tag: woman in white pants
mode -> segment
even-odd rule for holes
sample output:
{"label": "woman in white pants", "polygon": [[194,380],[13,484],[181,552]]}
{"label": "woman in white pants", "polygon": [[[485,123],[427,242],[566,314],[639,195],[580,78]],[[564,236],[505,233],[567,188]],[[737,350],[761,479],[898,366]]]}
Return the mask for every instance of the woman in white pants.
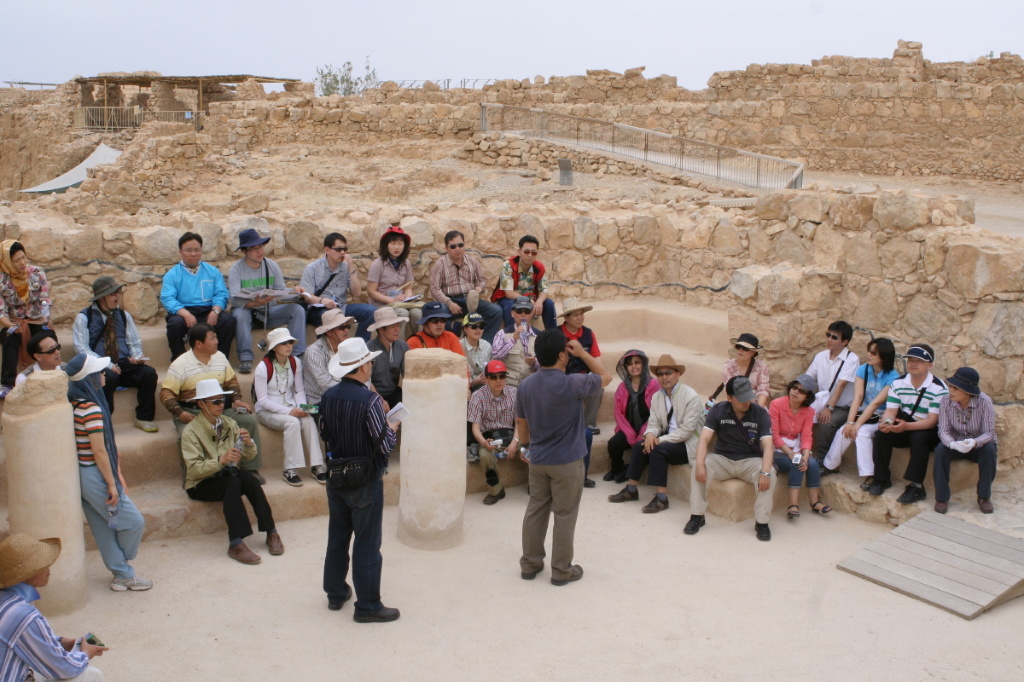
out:
{"label": "woman in white pants", "polygon": [[[835,436],[832,444],[823,462],[825,467],[830,473],[840,466],[842,456],[851,443],[855,442],[859,476],[872,477],[874,472],[873,453],[873,437],[878,428],[878,421],[884,410],[889,385],[900,375],[895,369],[895,348],[893,342],[886,338],[876,338],[869,342],[867,348],[867,362],[859,367],[856,374],[855,391],[849,414],[854,415]],[[861,488],[866,488],[870,481],[866,479]]]}
{"label": "woman in white pants", "polygon": [[301,360],[291,356],[296,341],[285,327],[272,330],[267,337],[268,348],[266,356],[255,369],[253,386],[256,394],[255,413],[260,424],[273,429],[283,431],[284,459],[283,479],[291,486],[302,486],[302,480],[295,471],[304,466],[303,439],[309,454],[310,472],[318,483],[325,484],[327,476],[317,428],[314,420],[301,406],[306,403]]}

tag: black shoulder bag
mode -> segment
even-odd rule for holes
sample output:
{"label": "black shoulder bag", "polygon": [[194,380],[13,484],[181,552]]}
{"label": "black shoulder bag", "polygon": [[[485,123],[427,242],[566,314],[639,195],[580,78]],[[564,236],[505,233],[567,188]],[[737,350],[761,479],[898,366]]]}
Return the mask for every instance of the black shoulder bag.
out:
{"label": "black shoulder bag", "polygon": [[[338,273],[332,273],[323,286],[319,287],[312,295],[318,299],[319,299]],[[305,298],[300,296],[298,302],[298,304],[305,308],[309,305]]]}
{"label": "black shoulder bag", "polygon": [[[382,429],[381,433],[375,441],[373,447],[373,455],[347,458],[329,458],[326,463],[328,470],[328,485],[332,488],[344,491],[349,491],[357,489],[373,481],[376,477],[377,469],[374,463],[375,456],[381,452],[381,446],[386,432]],[[385,424],[384,429],[389,428]]]}

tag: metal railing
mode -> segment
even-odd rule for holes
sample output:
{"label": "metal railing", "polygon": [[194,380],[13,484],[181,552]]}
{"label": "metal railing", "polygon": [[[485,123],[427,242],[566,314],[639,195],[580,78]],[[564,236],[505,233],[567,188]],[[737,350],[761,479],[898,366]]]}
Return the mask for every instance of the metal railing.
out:
{"label": "metal railing", "polygon": [[136,128],[147,122],[154,122],[181,123],[194,125],[196,130],[201,130],[205,113],[193,111],[151,111],[136,107],[84,107],[74,110],[74,127],[104,130],[115,130]]}
{"label": "metal railing", "polygon": [[473,89],[478,89],[490,84],[495,83],[497,79],[489,78],[481,78],[477,79],[435,79],[403,80],[395,81],[399,87],[409,89],[415,89],[422,88],[426,82],[431,82],[439,86],[440,89],[445,90],[456,88]]}
{"label": "metal railing", "polygon": [[4,81],[10,87],[36,86],[40,89],[46,88],[49,89],[56,89],[59,84],[53,83],[24,82],[21,81]]}
{"label": "metal railing", "polygon": [[617,123],[556,113],[539,109],[482,103],[480,130],[502,132],[542,139],[555,143],[603,151],[630,159],[758,188],[802,188],[804,165],[798,162],[722,146]]}

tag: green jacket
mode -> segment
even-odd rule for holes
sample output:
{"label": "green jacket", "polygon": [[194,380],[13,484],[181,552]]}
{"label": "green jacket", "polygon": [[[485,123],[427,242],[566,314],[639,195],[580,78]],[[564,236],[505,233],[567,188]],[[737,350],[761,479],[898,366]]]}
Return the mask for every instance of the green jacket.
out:
{"label": "green jacket", "polygon": [[[217,439],[212,425],[204,415],[200,414],[186,426],[181,436],[181,449],[186,469],[185,489],[193,488],[201,481],[216,475],[225,466],[220,463],[219,458],[230,450],[236,443],[239,432],[238,424],[229,417],[221,416],[223,426],[221,438]],[[257,449],[254,443],[242,447],[242,461],[253,459],[256,455]]]}

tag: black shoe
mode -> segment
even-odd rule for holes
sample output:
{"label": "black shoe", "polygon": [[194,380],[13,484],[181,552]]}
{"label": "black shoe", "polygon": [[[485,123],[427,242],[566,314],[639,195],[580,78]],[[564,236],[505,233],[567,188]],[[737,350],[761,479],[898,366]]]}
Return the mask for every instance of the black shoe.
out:
{"label": "black shoe", "polygon": [[768,524],[755,523],[755,531],[757,539],[761,541],[771,541],[771,534],[770,529]]}
{"label": "black shoe", "polygon": [[897,498],[897,502],[901,504],[910,504],[926,499],[927,494],[923,486],[908,484],[902,494]]}
{"label": "black shoe", "polygon": [[353,620],[358,623],[366,623],[389,622],[397,620],[400,616],[399,609],[387,607],[383,607],[373,612],[355,612],[353,616]]}
{"label": "black shoe", "polygon": [[618,472],[615,470],[609,470],[603,477],[603,481],[610,482],[614,480]]}
{"label": "black shoe", "polygon": [[585,478],[584,484],[583,488],[595,488],[597,483],[593,480],[589,478]]}
{"label": "black shoe", "polygon": [[882,495],[884,491],[892,487],[891,481],[881,481],[875,478],[868,488],[868,493],[874,496],[878,496]]}
{"label": "black shoe", "polygon": [[551,584],[557,586],[563,586],[571,582],[580,580],[583,576],[584,571],[580,565],[573,565],[570,576],[568,578],[562,579],[551,578]]}
{"label": "black shoe", "polygon": [[346,602],[351,598],[351,594],[341,599],[333,599],[329,598],[328,602],[328,606],[329,610],[336,611],[341,610],[345,602]]}
{"label": "black shoe", "polygon": [[521,578],[524,580],[533,580],[538,574],[541,571],[539,570],[531,572],[521,571]]}
{"label": "black shoe", "polygon": [[622,469],[621,471],[617,472],[614,479],[615,483],[619,484],[624,483],[628,480],[628,469]]}
{"label": "black shoe", "polygon": [[266,479],[257,471],[253,470],[250,472],[257,481],[261,486],[266,485]]}
{"label": "black shoe", "polygon": [[704,526],[706,522],[704,515],[691,515],[684,528],[684,534],[693,535],[699,532],[700,528]]}
{"label": "black shoe", "polygon": [[505,498],[506,494],[504,489],[502,488],[497,495],[492,494],[488,494],[483,500],[483,504],[488,505],[492,505],[501,500]]}
{"label": "black shoe", "polygon": [[823,477],[831,475],[838,474],[840,470],[836,469],[830,469],[826,467],[822,464],[820,468],[820,476]]}

